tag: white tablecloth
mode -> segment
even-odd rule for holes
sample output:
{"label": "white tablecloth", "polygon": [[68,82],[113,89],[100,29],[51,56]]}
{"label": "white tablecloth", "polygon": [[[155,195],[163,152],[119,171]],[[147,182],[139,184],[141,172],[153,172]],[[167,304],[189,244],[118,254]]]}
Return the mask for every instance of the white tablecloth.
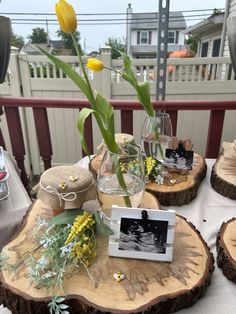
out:
{"label": "white tablecloth", "polygon": [[[207,166],[208,168],[206,177],[199,188],[197,196],[190,204],[178,207],[168,207],[168,209],[174,209],[178,215],[179,214],[185,217],[188,221],[192,222],[201,233],[202,236],[207,243],[216,260],[216,237],[222,223],[236,216],[236,202],[220,195],[213,190],[210,183],[210,178],[211,170],[214,160],[207,160]],[[189,308],[177,312],[180,314],[236,314],[236,285],[224,277],[221,270],[217,266],[215,262],[215,269],[213,273],[211,283],[207,290],[206,295],[197,301],[196,304]],[[77,164],[82,166],[87,167],[88,163],[88,158],[84,158]]]}
{"label": "white tablecloth", "polygon": [[15,164],[13,162],[9,154],[4,152],[5,159],[8,171],[10,176],[8,180],[9,187],[10,193],[8,199],[0,201],[0,246],[6,242],[13,235],[20,223],[27,209],[30,205],[31,201],[26,191],[16,170]]}

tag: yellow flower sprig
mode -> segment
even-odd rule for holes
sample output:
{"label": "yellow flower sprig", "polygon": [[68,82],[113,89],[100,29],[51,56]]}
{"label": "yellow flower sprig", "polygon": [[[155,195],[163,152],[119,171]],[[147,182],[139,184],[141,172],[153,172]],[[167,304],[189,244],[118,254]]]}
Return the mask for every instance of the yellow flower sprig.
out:
{"label": "yellow flower sprig", "polygon": [[95,221],[93,217],[86,211],[84,211],[83,215],[79,215],[75,220],[71,228],[71,230],[65,243],[66,245],[71,242],[74,238],[80,234],[82,234],[88,229],[89,229],[95,225]]}
{"label": "yellow flower sprig", "polygon": [[76,258],[87,268],[91,263],[96,256],[96,248],[95,225],[95,219],[88,212],[84,211],[83,215],[79,215],[75,220],[72,226],[69,234],[65,243],[65,245],[72,244],[73,246],[71,250],[70,255],[72,258]]}
{"label": "yellow flower sprig", "polygon": [[150,157],[146,157],[145,161],[146,169],[147,176],[149,176],[151,173],[153,169],[156,164],[156,160],[154,158]]}

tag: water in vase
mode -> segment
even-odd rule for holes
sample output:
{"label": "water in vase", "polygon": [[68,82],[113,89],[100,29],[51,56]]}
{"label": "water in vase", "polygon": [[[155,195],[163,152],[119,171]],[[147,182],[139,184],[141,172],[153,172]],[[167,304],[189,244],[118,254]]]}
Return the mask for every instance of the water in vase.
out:
{"label": "water in vase", "polygon": [[142,147],[147,157],[148,156],[149,157],[150,156],[156,159],[161,161],[163,160],[165,156],[165,152],[168,147],[168,144],[171,139],[171,137],[166,135],[159,135],[159,140],[155,140],[150,137],[142,138]]}
{"label": "water in vase", "polygon": [[112,205],[125,206],[124,196],[129,196],[133,208],[134,207],[138,207],[142,201],[144,190],[144,181],[138,177],[131,174],[123,174],[126,184],[127,188],[127,192],[122,189],[119,184],[116,174],[111,174],[113,175],[104,176],[100,178],[97,184],[98,193],[98,197],[101,203],[102,208],[105,214],[110,217]]}

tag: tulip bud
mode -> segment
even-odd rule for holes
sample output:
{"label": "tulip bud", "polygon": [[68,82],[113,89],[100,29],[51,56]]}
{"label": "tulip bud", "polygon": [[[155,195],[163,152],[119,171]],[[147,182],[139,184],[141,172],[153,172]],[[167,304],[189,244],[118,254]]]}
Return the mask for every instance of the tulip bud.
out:
{"label": "tulip bud", "polygon": [[68,3],[64,0],[58,0],[60,1],[56,4],[55,8],[58,21],[63,32],[68,33],[72,33],[76,30],[77,26],[77,21],[75,12],[73,6]]}
{"label": "tulip bud", "polygon": [[96,72],[101,71],[104,67],[103,62],[95,58],[88,58],[87,63],[87,65],[86,65],[88,69],[89,69]]}

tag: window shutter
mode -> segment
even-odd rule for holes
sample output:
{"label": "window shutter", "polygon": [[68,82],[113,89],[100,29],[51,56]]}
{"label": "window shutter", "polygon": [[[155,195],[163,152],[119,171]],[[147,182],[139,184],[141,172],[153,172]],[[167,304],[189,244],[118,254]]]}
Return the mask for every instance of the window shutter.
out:
{"label": "window shutter", "polygon": [[137,44],[140,44],[140,31],[137,31]]}
{"label": "window shutter", "polygon": [[148,44],[151,45],[152,41],[152,32],[150,30],[149,33]]}
{"label": "window shutter", "polygon": [[178,44],[179,42],[179,31],[176,31],[175,42],[175,44]]}

